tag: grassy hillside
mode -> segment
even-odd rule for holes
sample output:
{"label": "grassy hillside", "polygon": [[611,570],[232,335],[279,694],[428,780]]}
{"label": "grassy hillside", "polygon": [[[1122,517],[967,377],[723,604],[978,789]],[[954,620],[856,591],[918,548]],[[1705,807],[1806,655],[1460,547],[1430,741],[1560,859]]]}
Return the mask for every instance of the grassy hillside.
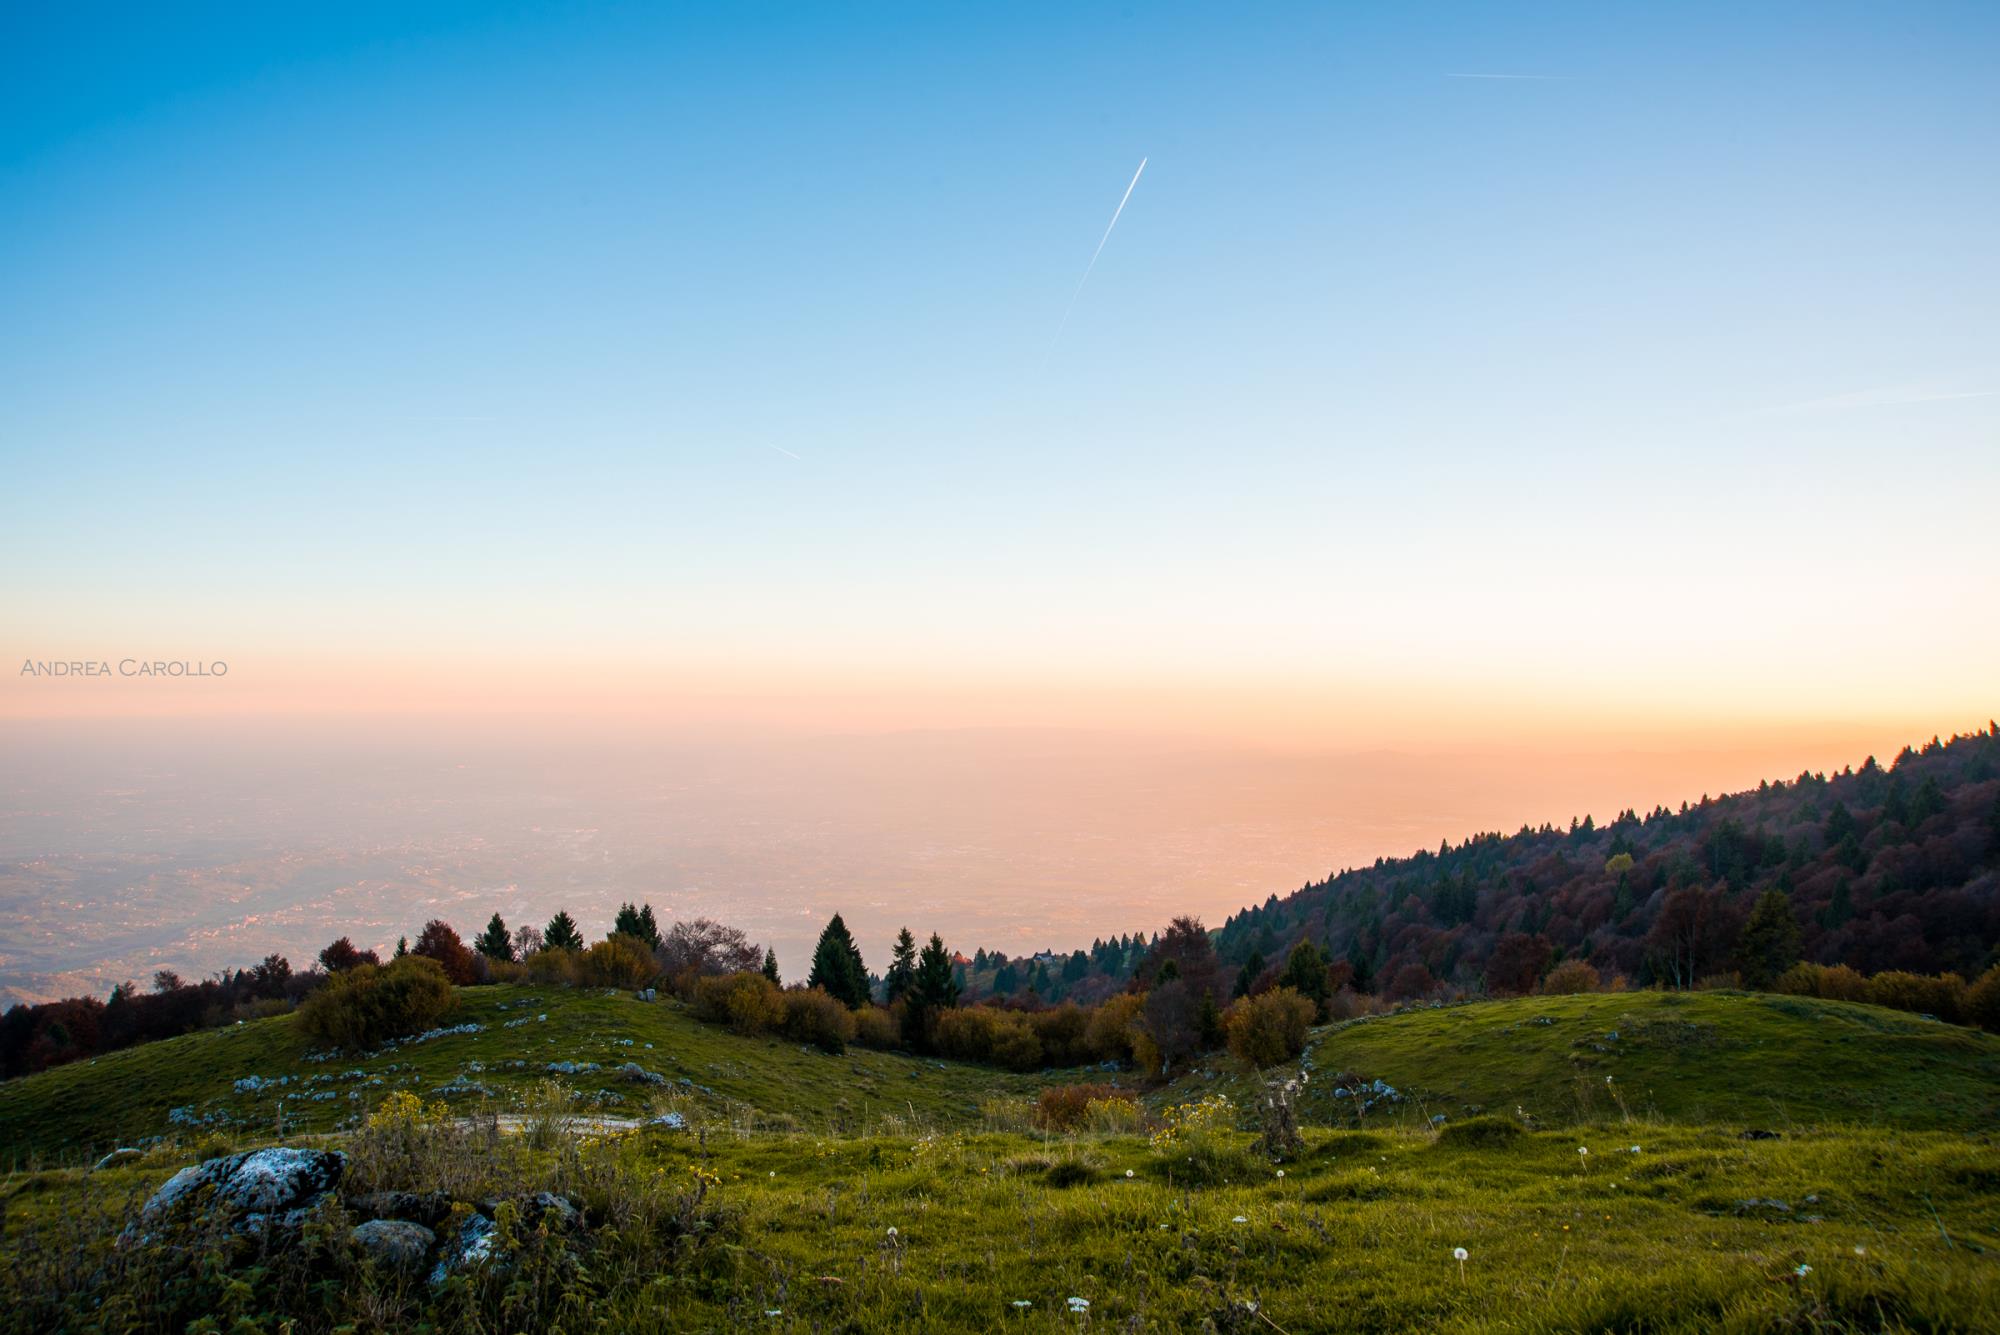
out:
{"label": "grassy hillside", "polygon": [[7,1221],[1,1326],[47,1330],[100,1308],[106,1263],[121,1295],[146,1294],[131,1328],[170,1331],[218,1306],[267,1330],[294,1316],[303,1332],[342,1326],[647,1331],[805,1331],[1116,1330],[1553,1332],[1976,1331],[2000,1329],[2000,1153],[1987,1137],[1861,1128],[1746,1142],[1726,1129],[1616,1126],[1523,1134],[1503,1125],[1504,1136],[1315,1130],[1282,1175],[1237,1132],[1160,1145],[1138,1136],[1043,1138],[991,1133],[841,1137],[714,1131],[705,1139],[647,1131],[584,1151],[581,1175],[562,1180],[564,1157],[505,1146],[491,1172],[543,1174],[615,1217],[633,1192],[681,1190],[697,1167],[714,1180],[702,1242],[690,1249],[607,1233],[586,1280],[538,1270],[533,1284],[498,1276],[483,1290],[434,1292],[355,1266],[341,1285],[286,1292],[276,1272],[200,1275],[148,1288],[142,1261],[111,1243],[133,1206],[180,1164],[171,1153],[96,1175],[72,1168],[9,1176],[0,1186]]}
{"label": "grassy hillside", "polygon": [[[316,1060],[285,1017],[138,1047],[0,1085],[0,1164],[84,1155],[165,1136],[276,1134],[281,1108],[288,1132],[335,1129],[402,1088],[463,1108],[516,1107],[536,1082],[557,1077],[607,1116],[636,1119],[670,1108],[772,1129],[863,1130],[887,1117],[928,1125],[970,1125],[988,1099],[1029,1096],[1042,1085],[1077,1073],[1025,1075],[854,1048],[838,1058],[779,1039],[746,1039],[696,1021],[676,1005],[599,992],[500,987],[466,990],[450,1025],[479,1025],[361,1059]],[[1547,1127],[1629,1114],[1643,1120],[1783,1127],[1834,1123],[1948,1129],[2000,1123],[2000,1038],[1871,1007],[1765,995],[1645,992],[1511,1000],[1397,1014],[1317,1030],[1305,1062],[1313,1073],[1301,1105],[1308,1124],[1424,1126],[1430,1117],[1523,1110]],[[1219,1056],[1149,1099],[1159,1107],[1221,1089],[1251,1107],[1254,1081]],[[1337,1092],[1342,1072],[1393,1086],[1401,1098],[1378,1098],[1365,1112]],[[628,1061],[667,1080],[642,1084],[617,1072]],[[598,1069],[551,1073],[551,1063],[595,1063]],[[288,1083],[237,1088],[245,1076]]]}
{"label": "grassy hillside", "polygon": [[[1422,1125],[1435,1116],[1457,1119],[1483,1111],[1513,1115],[1517,1107],[1547,1127],[1610,1118],[1779,1128],[1834,1124],[1947,1129],[2000,1125],[2000,1037],[1871,1006],[1736,992],[1668,993],[1648,992],[1533,998],[1412,1011],[1329,1026],[1316,1032],[1304,1061],[1311,1075],[1300,1103],[1305,1121],[1329,1125]],[[1161,1097],[1174,1102],[1220,1088],[1247,1102],[1251,1079],[1214,1067],[1179,1080]],[[1376,1098],[1364,1113],[1355,1097],[1339,1095],[1342,1074],[1386,1082],[1401,1098]]]}
{"label": "grassy hillside", "polygon": [[[0,1328],[86,1327],[121,1302],[135,1329],[178,1330],[205,1313],[308,1331],[366,1328],[936,1331],[1105,1324],[1131,1330],[1814,1331],[2000,1329],[1999,1039],[1867,1007],[1725,993],[1545,997],[1406,1013],[1317,1030],[1309,1054],[1304,1151],[1275,1165],[1248,1133],[1258,1086],[1247,1073],[1195,1073],[1148,1096],[1162,1120],[1155,1134],[1030,1134],[1017,1129],[1030,1093],[1050,1079],[859,1051],[838,1057],[703,1026],[670,1005],[599,993],[479,989],[453,1021],[481,1025],[357,1062],[314,1062],[282,1019],[152,1045],[0,1086],[0,1129],[13,1167],[0,1176]],[[294,1265],[217,1270],[115,1244],[138,1202],[186,1162],[275,1139],[278,1097],[296,1110],[288,1129],[333,1127],[405,1088],[434,1099],[453,1082],[474,1082],[422,1132],[339,1131],[366,1181],[451,1191],[461,1217],[486,1197],[543,1187],[571,1195],[594,1222],[589,1240],[539,1254],[553,1267],[431,1289],[362,1266],[347,1237],[360,1180]],[[455,1111],[516,1101],[558,1061],[600,1063],[562,1080],[622,1117],[673,1106],[695,1131],[585,1127],[552,1143],[485,1131]],[[163,1135],[139,1161],[92,1173],[77,1163],[86,1150]],[[1342,1071],[1396,1087],[1363,1115],[1338,1089]],[[167,1134],[170,1107],[229,1120]],[[670,1080],[634,1085],[611,1072],[630,1059]],[[1184,1106],[1220,1092],[1231,1102],[1207,1123]],[[251,1074],[292,1084],[240,1093],[233,1082]]]}
{"label": "grassy hillside", "polygon": [[[515,1106],[536,1082],[553,1078],[586,1095],[604,1115],[631,1119],[671,1108],[785,1128],[861,1127],[892,1116],[935,1125],[972,1121],[986,1098],[1032,1093],[1058,1076],[1019,1076],[985,1068],[851,1048],[839,1057],[778,1039],[745,1039],[695,1020],[675,1002],[641,1002],[630,994],[524,987],[464,989],[447,1026],[479,1025],[478,1033],[449,1033],[365,1058],[317,1061],[286,1016],[135,1047],[0,1084],[0,1166],[51,1156],[74,1158],[167,1135],[190,1139],[204,1132],[276,1134],[281,1107],[287,1131],[331,1129],[377,1105],[389,1090],[408,1089],[468,1110],[484,1105]],[[664,1085],[640,1083],[615,1070],[628,1061],[667,1079]],[[552,1074],[548,1066],[561,1062],[598,1064],[596,1070]],[[287,1083],[239,1091],[237,1081],[252,1076]]]}

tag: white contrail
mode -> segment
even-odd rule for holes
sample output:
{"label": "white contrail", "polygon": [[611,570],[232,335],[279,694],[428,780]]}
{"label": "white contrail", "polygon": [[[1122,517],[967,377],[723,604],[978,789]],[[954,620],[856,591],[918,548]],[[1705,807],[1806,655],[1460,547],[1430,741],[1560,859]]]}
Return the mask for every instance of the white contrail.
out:
{"label": "white contrail", "polygon": [[783,447],[767,441],[766,444],[772,449],[794,460],[803,461],[801,456]]}
{"label": "white contrail", "polygon": [[1112,216],[1102,237],[1074,291],[1056,332],[1043,359],[1044,366],[1063,332],[1084,287],[1116,224],[1150,158],[1142,156],[1142,160]]}

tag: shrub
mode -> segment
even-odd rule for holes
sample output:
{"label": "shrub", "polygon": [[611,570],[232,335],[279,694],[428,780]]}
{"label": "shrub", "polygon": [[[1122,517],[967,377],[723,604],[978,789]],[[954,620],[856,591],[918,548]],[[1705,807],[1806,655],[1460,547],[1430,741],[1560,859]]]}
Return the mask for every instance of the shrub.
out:
{"label": "shrub", "polygon": [[1135,1095],[1132,1091],[1105,1084],[1076,1084],[1043,1087],[1036,1102],[1033,1117],[1034,1125],[1044,1130],[1063,1131],[1075,1130],[1089,1123],[1093,1104],[1120,1103],[1137,1110]]}
{"label": "shrub", "polygon": [[575,955],[566,949],[546,948],[528,956],[524,962],[527,976],[536,985],[573,985],[576,980]]}
{"label": "shrub", "polygon": [[936,1047],[943,1054],[962,1060],[998,1064],[1017,1071],[1037,1070],[1042,1064],[1042,1048],[1027,1016],[983,1006],[947,1009],[936,1015]]}
{"label": "shrub", "polygon": [[697,978],[695,985],[695,1007],[698,1016],[713,1023],[725,1024],[739,1034],[749,1036],[769,1032],[785,1021],[785,1006],[782,991],[760,973],[745,972]]}
{"label": "shrub", "polygon": [[1904,1011],[1931,1015],[1954,1024],[1959,1019],[1965,984],[1962,977],[1950,973],[1934,977],[1898,971],[1890,971],[1873,975],[1867,982],[1867,999],[1870,1003]]}
{"label": "shrub", "polygon": [[1963,1022],[2000,1034],[2000,964],[1988,969],[1966,989],[1961,1006]]}
{"label": "shrub", "polygon": [[1123,993],[1106,1000],[1093,1010],[1086,1021],[1082,1042],[1087,1056],[1093,1060],[1129,1063],[1135,1061],[1134,1036],[1138,1029],[1144,1002],[1143,994]]}
{"label": "shrub", "polygon": [[443,968],[432,959],[411,954],[384,966],[362,964],[331,976],[299,1007],[296,1022],[306,1037],[353,1051],[371,1048],[388,1040],[424,1032],[456,1004],[457,998]]}
{"label": "shrub", "polygon": [[853,1013],[855,1024],[854,1041],[861,1046],[881,1050],[893,1050],[901,1046],[901,1032],[897,1014],[893,1009],[872,1005]]}
{"label": "shrub", "polygon": [[583,951],[576,961],[576,978],[580,985],[633,989],[644,987],[656,974],[656,966],[650,951],[635,938],[620,934],[615,934]]}
{"label": "shrub", "polygon": [[1811,963],[1801,963],[1794,966],[1776,980],[1772,989],[1783,994],[1815,997],[1821,999],[1861,1002],[1867,1000],[1867,981],[1861,973],[1846,965],[1825,966]]}
{"label": "shrub", "polygon": [[787,1037],[813,1045],[832,1054],[844,1053],[848,1042],[857,1035],[857,1022],[853,1012],[822,989],[800,988],[782,993],[782,1030]]}
{"label": "shrub", "polygon": [[1543,978],[1540,991],[1549,995],[1571,995],[1598,991],[1602,979],[1597,970],[1586,961],[1579,959],[1570,959],[1558,964]]}
{"label": "shrub", "polygon": [[1230,1052],[1250,1066],[1260,1068],[1296,1059],[1303,1051],[1307,1034],[1318,1011],[1314,1001],[1289,987],[1278,987],[1258,996],[1241,998],[1231,1005],[1223,1020]]}
{"label": "shrub", "polygon": [[1090,1014],[1073,1003],[1064,1004],[1029,1014],[1030,1024],[1040,1046],[1040,1059],[1045,1065],[1058,1066],[1077,1065],[1089,1060],[1086,1037]]}

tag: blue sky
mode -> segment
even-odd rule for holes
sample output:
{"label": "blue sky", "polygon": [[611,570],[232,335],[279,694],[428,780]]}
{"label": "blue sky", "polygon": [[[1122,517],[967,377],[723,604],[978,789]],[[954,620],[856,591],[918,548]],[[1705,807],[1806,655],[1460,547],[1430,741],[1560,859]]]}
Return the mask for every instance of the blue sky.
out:
{"label": "blue sky", "polygon": [[[561,650],[776,681],[914,675],[1018,693],[1138,679],[1210,695],[1282,688],[1339,712],[1425,684],[1463,701],[1500,685],[1703,716],[1932,717],[1948,727],[1989,699],[2000,550],[1982,500],[2000,480],[1999,11],[1990,5],[1475,6],[673,6],[16,7],[0,24],[0,551],[0,625],[17,658],[168,644],[254,663],[330,653],[410,661]],[[1058,342],[1056,325],[1139,159],[1149,164]]]}

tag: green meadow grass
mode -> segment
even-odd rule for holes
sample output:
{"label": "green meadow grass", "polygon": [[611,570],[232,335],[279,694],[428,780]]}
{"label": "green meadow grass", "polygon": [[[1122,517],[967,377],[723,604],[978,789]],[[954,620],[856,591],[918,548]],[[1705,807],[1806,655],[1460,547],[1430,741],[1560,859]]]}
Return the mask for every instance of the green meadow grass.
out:
{"label": "green meadow grass", "polygon": [[[546,1151],[506,1138],[514,1172],[605,1155],[633,1183],[681,1190],[697,1168],[718,1178],[697,1245],[627,1238],[571,1272],[537,1329],[908,1331],[1099,1329],[1155,1331],[2000,1331],[2000,1039],[1872,1008],[1731,993],[1592,995],[1419,1010],[1316,1030],[1305,1060],[1305,1152],[1280,1166],[1257,1155],[1252,1132],[1261,1077],[1219,1059],[1146,1096],[1155,1111],[1220,1092],[1232,1097],[1231,1128],[1164,1145],[1144,1135],[1043,1135],[1017,1131],[1035,1089],[1078,1072],[1029,1076],[856,1049],[841,1057],[704,1026],[676,1006],[603,993],[492,987],[468,992],[452,1022],[485,1026],[363,1059],[315,1063],[283,1017],[135,1049],[0,1086],[2,1326],[88,1329],[113,1238],[145,1195],[188,1161],[277,1138],[276,1098],[287,1098],[286,1135],[350,1143],[338,1126],[402,1089],[436,1100],[438,1087],[469,1078],[492,1092],[452,1097],[440,1127],[474,1111],[517,1108],[553,1061],[597,1061],[604,1069],[563,1079],[583,1099],[612,1092],[611,1116],[678,1108],[693,1129],[597,1134]],[[226,1329],[452,1328],[471,1319],[422,1284],[400,1285],[353,1264],[300,1311],[257,1269],[209,1291],[237,1307]],[[239,1095],[237,1077],[350,1073],[327,1102],[298,1102],[299,1086]],[[1335,1092],[1341,1072],[1387,1081],[1405,1095],[1363,1114]],[[82,1166],[106,1145],[155,1138],[144,1159],[100,1173]],[[172,1107],[229,1112],[233,1125],[168,1131]],[[622,1083],[610,1069],[628,1059],[670,1078],[667,1088]]]}
{"label": "green meadow grass", "polygon": [[[312,1049],[286,1015],[149,1044],[0,1084],[0,1165],[80,1161],[112,1147],[167,1136],[193,1142],[205,1129],[169,1122],[172,1108],[225,1117],[208,1128],[226,1135],[276,1134],[281,1107],[287,1132],[331,1130],[372,1108],[391,1089],[405,1089],[473,1111],[483,1106],[516,1107],[530,1086],[553,1077],[588,1095],[601,1091],[620,1100],[594,1109],[609,1117],[642,1117],[666,1107],[773,1128],[862,1128],[885,1118],[924,1124],[975,1123],[985,1099],[1028,1096],[1060,1076],[1018,1075],[977,1066],[855,1048],[837,1057],[779,1038],[743,1038],[696,1020],[676,1002],[642,1002],[630,994],[524,987],[465,988],[445,1024],[481,1023],[483,1031],[413,1043],[372,1057],[308,1061]],[[620,1079],[613,1068],[631,1061],[670,1080],[663,1088]],[[293,1085],[238,1094],[236,1079],[292,1077]],[[599,1063],[599,1072],[552,1077],[545,1067],[559,1061]],[[493,1092],[437,1095],[459,1079]]]}
{"label": "green meadow grass", "polygon": [[[1071,1330],[1524,1331],[2000,1330],[2000,1151],[1988,1136],[1854,1128],[1747,1142],[1724,1130],[1619,1124],[1471,1135],[1315,1130],[1281,1177],[1240,1132],[1165,1151],[1139,1136],[1055,1138],[973,1131],[894,1136],[638,1132],[596,1149],[679,1183],[696,1164],[717,1175],[722,1226],[690,1258],[588,1277],[588,1294],[561,1329],[844,1331]],[[6,1185],[10,1237],[57,1216],[102,1211],[107,1231],[176,1165],[164,1152],[144,1164],[93,1175],[72,1168],[15,1176]],[[337,1298],[385,1325],[417,1324],[437,1299],[421,1286],[381,1286]]]}
{"label": "green meadow grass", "polygon": [[[775,1129],[863,1131],[887,1117],[902,1125],[976,1126],[988,1100],[1027,1097],[1045,1083],[1112,1076],[1074,1071],[1027,1075],[856,1048],[836,1057],[777,1038],[746,1039],[697,1021],[679,1004],[599,991],[494,986],[465,990],[448,1024],[480,1023],[481,1033],[441,1037],[365,1058],[317,1061],[285,1016],[150,1044],[0,1085],[0,1165],[76,1161],[114,1146],[164,1137],[193,1141],[203,1129],[170,1123],[170,1109],[187,1109],[227,1135],[277,1134],[281,1111],[287,1132],[334,1130],[398,1088],[433,1098],[459,1081],[487,1089],[442,1095],[463,1109],[516,1107],[553,1061],[597,1062],[603,1070],[558,1078],[587,1095],[614,1098],[597,1109],[609,1117],[640,1117],[668,1106]],[[1879,1008],[1763,994],[1637,992],[1523,999],[1410,1011],[1320,1028],[1310,1042],[1301,1112],[1307,1124],[1409,1126],[1519,1108],[1547,1127],[1610,1118],[1771,1128],[1836,1124],[1943,1130],[2000,1124],[2000,1037]],[[1259,1078],[1218,1055],[1147,1098],[1156,1107],[1219,1091],[1252,1106]],[[1385,1081],[1404,1096],[1362,1113],[1336,1090],[1342,1072]],[[613,1070],[628,1060],[670,1079],[666,1087],[631,1084]],[[234,1081],[252,1075],[294,1084],[239,1094]]]}
{"label": "green meadow grass", "polygon": [[[1773,1128],[1840,1124],[1938,1130],[2000,1125],[2000,1037],[1873,1006],[1741,992],[1666,993],[1651,991],[1534,998],[1415,1010],[1328,1026],[1315,1032],[1304,1061],[1312,1073],[1300,1100],[1303,1120],[1329,1125],[1423,1125],[1431,1118],[1524,1111],[1547,1127],[1612,1118]],[[1246,1100],[1256,1080],[1219,1062],[1176,1082],[1164,1097],[1183,1099],[1216,1089]],[[1383,1080],[1403,1096],[1360,1114],[1353,1098],[1336,1095],[1342,1073]]]}

